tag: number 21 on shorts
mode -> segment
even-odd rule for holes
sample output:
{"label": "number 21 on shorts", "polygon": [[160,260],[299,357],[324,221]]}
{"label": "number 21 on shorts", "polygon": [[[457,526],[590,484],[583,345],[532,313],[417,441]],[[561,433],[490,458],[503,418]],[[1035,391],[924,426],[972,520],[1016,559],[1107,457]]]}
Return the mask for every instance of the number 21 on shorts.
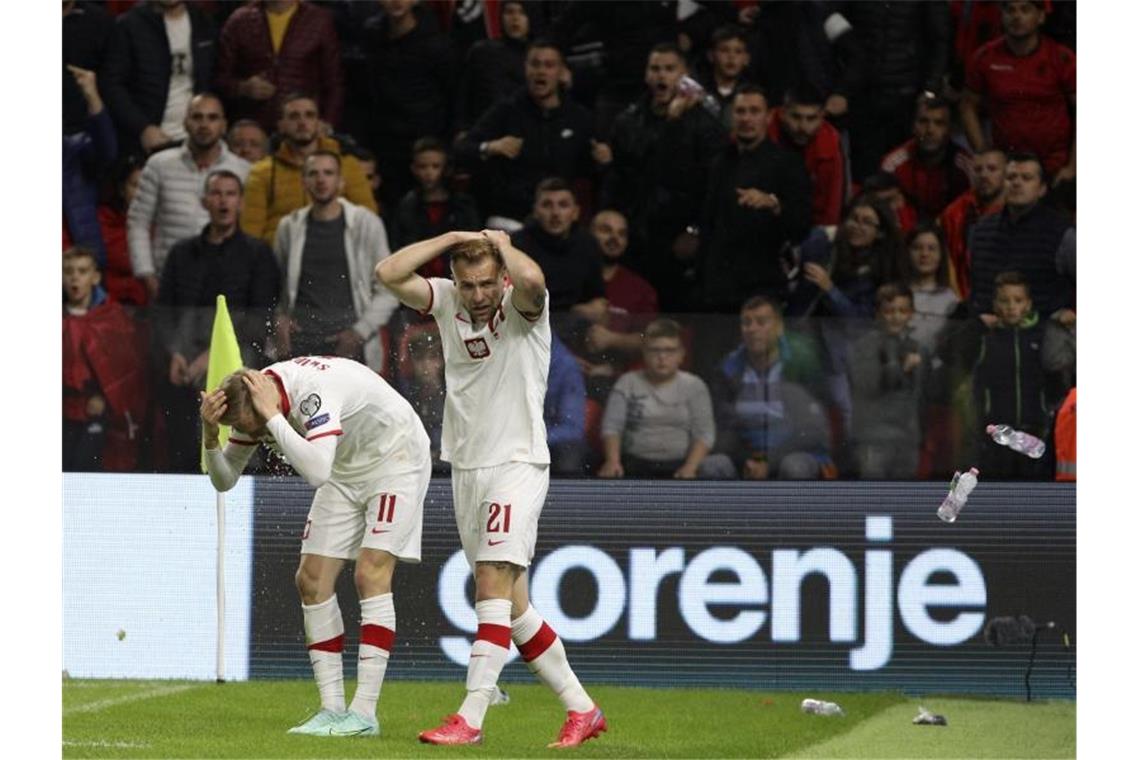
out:
{"label": "number 21 on shorts", "polygon": [[492,502],[489,506],[489,510],[486,533],[509,533],[510,529],[511,505]]}

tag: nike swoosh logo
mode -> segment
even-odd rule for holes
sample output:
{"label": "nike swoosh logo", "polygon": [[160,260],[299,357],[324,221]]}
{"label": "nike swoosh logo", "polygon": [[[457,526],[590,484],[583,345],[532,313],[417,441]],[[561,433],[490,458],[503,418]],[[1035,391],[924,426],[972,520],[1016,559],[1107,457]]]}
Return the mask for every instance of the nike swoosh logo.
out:
{"label": "nike swoosh logo", "polygon": [[373,528],[371,532],[373,534],[381,534],[385,533],[390,532],[390,529],[379,529]]}
{"label": "nike swoosh logo", "polygon": [[488,540],[487,544],[492,547],[501,544],[505,542],[505,540],[500,540],[496,541]]}

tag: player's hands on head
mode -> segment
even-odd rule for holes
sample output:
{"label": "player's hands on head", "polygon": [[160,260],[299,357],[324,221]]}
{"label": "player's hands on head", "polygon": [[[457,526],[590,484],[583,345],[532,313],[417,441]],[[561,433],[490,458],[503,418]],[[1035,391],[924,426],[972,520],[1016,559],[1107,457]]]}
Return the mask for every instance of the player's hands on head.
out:
{"label": "player's hands on head", "polygon": [[224,391],[219,389],[209,392],[204,391],[200,392],[200,414],[203,426],[204,440],[208,444],[212,443],[216,446],[219,434],[220,420],[227,408]]}
{"label": "player's hands on head", "polygon": [[483,229],[480,234],[488,239],[501,251],[510,246],[510,237],[505,231],[496,229]]}
{"label": "player's hands on head", "polygon": [[253,370],[247,370],[243,376],[243,382],[250,391],[252,404],[255,411],[266,421],[279,413],[280,398],[277,388],[270,378],[260,372]]}
{"label": "player's hands on head", "polygon": [[478,240],[483,238],[483,234],[480,232],[461,230],[455,230],[450,233],[454,244],[464,243],[474,240]]}

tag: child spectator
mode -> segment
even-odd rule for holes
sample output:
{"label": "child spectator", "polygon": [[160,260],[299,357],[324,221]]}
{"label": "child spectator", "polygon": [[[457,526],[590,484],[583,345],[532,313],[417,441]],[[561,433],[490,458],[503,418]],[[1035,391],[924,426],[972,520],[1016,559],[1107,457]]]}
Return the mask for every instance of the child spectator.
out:
{"label": "child spectator", "polygon": [[734,478],[736,473],[728,457],[722,454],[708,455],[715,442],[716,431],[710,395],[705,382],[695,375],[679,370],[684,358],[680,325],[671,319],[658,319],[647,325],[643,350],[644,368],[626,373],[620,377],[607,401],[602,423],[605,458],[597,474],[603,478],[635,477],[714,478]]}
{"label": "child spectator", "polygon": [[719,27],[712,32],[707,55],[710,66],[707,74],[701,77],[701,83],[718,107],[721,121],[727,131],[732,128],[732,102],[741,85],[747,81],[746,74],[751,60],[745,31],[737,25],[731,24]]}
{"label": "child spectator", "polygon": [[985,434],[986,424],[1006,424],[1045,440],[1051,424],[1047,377],[1042,362],[1041,348],[1046,328],[1034,307],[1028,282],[1019,272],[1007,271],[996,275],[993,287],[993,315],[983,315],[972,323],[966,337],[964,360],[973,367],[973,395],[977,417],[975,430],[982,442],[977,467],[990,478],[1049,480],[1053,477],[1050,457],[1034,460],[990,441]]}
{"label": "child spectator", "polygon": [[907,479],[915,477],[919,458],[919,409],[928,363],[924,350],[910,334],[910,324],[915,312],[913,294],[903,283],[887,283],[876,290],[876,327],[854,343],[852,354],[853,420],[852,433],[859,476],[865,479]]}
{"label": "child spectator", "polygon": [[147,404],[146,369],[147,365],[138,331],[124,309],[97,288],[101,278],[94,252],[74,247],[63,254],[63,467],[63,471],[129,471],[135,469],[138,456],[138,430],[143,423]]}
{"label": "child spectator", "polygon": [[906,240],[908,271],[907,283],[913,295],[914,315],[911,324],[911,336],[930,353],[934,353],[937,340],[951,314],[958,308],[960,301],[950,284],[950,268],[945,244],[940,230],[935,226],[923,223],[908,234]]}
{"label": "child spectator", "polygon": [[[473,200],[468,194],[450,191],[447,181],[450,175],[449,156],[443,142],[431,137],[416,140],[412,148],[411,170],[416,186],[401,199],[390,229],[391,248],[397,250],[415,242],[437,236],[448,230],[477,230],[481,228],[480,217]],[[450,272],[446,256],[441,256],[424,265],[419,272],[423,277],[449,277]]]}

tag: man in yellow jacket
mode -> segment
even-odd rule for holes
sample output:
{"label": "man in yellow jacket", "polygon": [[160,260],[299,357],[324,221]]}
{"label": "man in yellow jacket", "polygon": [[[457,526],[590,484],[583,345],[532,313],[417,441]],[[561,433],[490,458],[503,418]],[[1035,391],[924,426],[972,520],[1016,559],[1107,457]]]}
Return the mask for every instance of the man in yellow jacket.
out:
{"label": "man in yellow jacket", "polygon": [[275,152],[253,165],[250,171],[245,191],[245,202],[240,221],[242,230],[273,245],[278,222],[286,215],[311,203],[304,188],[302,169],[305,158],[317,150],[327,150],[341,155],[343,183],[341,194],[353,203],[367,208],[375,214],[378,210],[369,183],[359,162],[354,156],[343,154],[337,140],[320,136],[320,117],[317,104],[313,98],[300,94],[286,96],[282,103],[278,131],[283,139]]}

